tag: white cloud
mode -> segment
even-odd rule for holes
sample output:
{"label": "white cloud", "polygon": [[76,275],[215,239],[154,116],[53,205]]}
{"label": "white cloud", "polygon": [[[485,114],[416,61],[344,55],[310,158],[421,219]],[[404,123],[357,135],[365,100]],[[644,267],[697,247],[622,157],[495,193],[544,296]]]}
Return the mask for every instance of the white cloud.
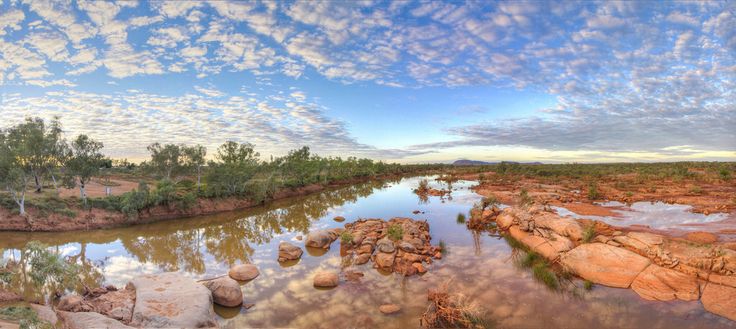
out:
{"label": "white cloud", "polygon": [[21,29],[20,23],[25,19],[25,15],[22,10],[13,9],[15,10],[10,10],[0,15],[0,36],[7,34],[6,30],[12,31]]}

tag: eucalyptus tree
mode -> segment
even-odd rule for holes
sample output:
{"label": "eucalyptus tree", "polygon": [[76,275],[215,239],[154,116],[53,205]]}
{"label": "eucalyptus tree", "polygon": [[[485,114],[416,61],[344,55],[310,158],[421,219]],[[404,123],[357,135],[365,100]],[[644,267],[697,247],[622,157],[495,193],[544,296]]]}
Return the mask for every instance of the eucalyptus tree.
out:
{"label": "eucalyptus tree", "polygon": [[86,207],[87,204],[87,197],[85,189],[91,178],[99,174],[100,168],[103,164],[105,160],[105,156],[101,152],[103,147],[103,143],[94,140],[83,134],[77,137],[71,144],[71,156],[66,165],[68,171],[68,175],[71,177],[72,187],[78,183],[80,191],[80,196],[83,200]]}
{"label": "eucalyptus tree", "polygon": [[217,196],[232,195],[244,195],[246,192],[246,185],[255,175],[258,171],[259,167],[259,153],[254,151],[254,146],[249,143],[239,143],[232,141],[227,141],[219,147],[215,156],[216,161],[211,161],[207,177],[208,189],[214,192]]}
{"label": "eucalyptus tree", "polygon": [[180,146],[184,157],[183,163],[185,168],[188,168],[190,172],[196,172],[197,178],[197,188],[199,189],[201,185],[202,168],[206,163],[205,159],[206,153],[206,147],[199,145],[189,147],[187,146]]}
{"label": "eucalyptus tree", "polygon": [[32,156],[32,146],[28,142],[27,135],[31,133],[31,129],[20,129],[16,126],[10,128],[5,131],[0,131],[0,182],[19,207],[19,213],[24,216],[26,214],[25,209],[25,196],[28,184],[33,176],[33,172],[29,160]]}
{"label": "eucalyptus tree", "polygon": [[7,131],[8,138],[11,139],[14,146],[18,165],[24,167],[24,171],[31,175],[34,180],[36,188],[36,192],[41,192],[43,185],[43,176],[51,170],[60,164],[59,158],[63,158],[64,143],[61,137],[62,130],[58,116],[46,124],[42,118],[32,118],[28,117],[24,122],[10,128]]}
{"label": "eucalyptus tree", "polygon": [[148,164],[152,171],[161,177],[170,180],[172,176],[176,177],[182,172],[184,167],[182,160],[183,154],[180,145],[170,144],[161,145],[160,143],[154,143],[146,147],[151,154],[151,159]]}

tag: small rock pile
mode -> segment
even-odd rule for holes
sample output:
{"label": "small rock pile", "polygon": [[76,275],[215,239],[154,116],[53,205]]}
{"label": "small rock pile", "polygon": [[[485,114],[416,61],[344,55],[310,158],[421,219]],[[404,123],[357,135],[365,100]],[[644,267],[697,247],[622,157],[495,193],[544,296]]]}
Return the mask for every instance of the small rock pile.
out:
{"label": "small rock pile", "polygon": [[[409,218],[393,218],[388,221],[377,219],[361,219],[345,225],[345,231],[342,235],[349,238],[341,239],[341,246],[346,257],[352,257],[353,263],[357,265],[364,264],[370,260],[374,261],[374,267],[388,271],[400,273],[406,276],[427,272],[424,263],[431,264],[433,258],[438,259],[442,257],[439,247],[430,245],[429,224],[425,221],[416,221]],[[391,228],[392,233],[388,234]]]}

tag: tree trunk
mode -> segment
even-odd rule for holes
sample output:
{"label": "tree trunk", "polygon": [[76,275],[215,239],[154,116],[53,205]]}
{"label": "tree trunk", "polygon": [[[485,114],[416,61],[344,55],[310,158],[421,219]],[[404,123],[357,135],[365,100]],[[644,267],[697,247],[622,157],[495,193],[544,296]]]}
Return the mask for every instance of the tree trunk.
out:
{"label": "tree trunk", "polygon": [[80,179],[80,194],[83,201],[85,208],[87,205],[87,200],[84,181]]}
{"label": "tree trunk", "polygon": [[57,182],[55,178],[55,176],[52,172],[51,174],[51,176],[53,183],[55,191],[56,189],[57,195],[59,191]]}
{"label": "tree trunk", "polygon": [[36,193],[41,193],[42,188],[41,185],[40,181],[39,176],[34,174],[35,183],[36,187]]}
{"label": "tree trunk", "polygon": [[197,166],[197,188],[199,191],[201,184],[201,166]]}

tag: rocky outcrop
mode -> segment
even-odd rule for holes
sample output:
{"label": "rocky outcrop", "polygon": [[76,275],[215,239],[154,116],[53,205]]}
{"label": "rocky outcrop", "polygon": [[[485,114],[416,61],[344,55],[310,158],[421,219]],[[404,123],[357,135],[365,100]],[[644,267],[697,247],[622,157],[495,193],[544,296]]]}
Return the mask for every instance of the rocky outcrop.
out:
{"label": "rocky outcrop", "polygon": [[727,318],[736,322],[736,278],[717,275],[711,275],[712,277],[705,287],[701,297],[701,301],[705,309],[711,312]]}
{"label": "rocky outcrop", "polygon": [[287,242],[282,241],[279,245],[278,257],[278,261],[281,262],[300,259],[304,251],[300,248]]}
{"label": "rocky outcrop", "polygon": [[338,286],[339,281],[338,274],[333,272],[319,272],[314,276],[313,281],[313,285],[316,287],[329,288]]}
{"label": "rocky outcrop", "polygon": [[255,279],[260,273],[258,269],[255,265],[251,264],[241,264],[233,266],[229,271],[228,274],[232,279],[240,281],[249,281]]}
{"label": "rocky outcrop", "polygon": [[137,277],[130,281],[128,286],[136,291],[136,299],[131,324],[131,326],[153,328],[200,328],[217,326],[212,305],[212,293],[204,286],[197,283],[193,280],[178,273],[171,272],[154,275],[145,275]]}
{"label": "rocky outcrop", "polygon": [[696,277],[689,275],[670,269],[651,264],[637,276],[631,285],[631,288],[644,299],[666,301],[677,299],[688,301],[697,300],[699,297],[699,285]]}
{"label": "rocky outcrop", "polygon": [[241,305],[243,301],[243,296],[241,288],[237,281],[227,276],[205,281],[203,284],[211,291],[213,300],[216,304],[227,307],[233,307]]}
{"label": "rocky outcrop", "polygon": [[63,324],[63,328],[70,329],[87,329],[94,328],[117,329],[133,329],[134,327],[129,326],[96,312],[72,312],[58,311],[57,313],[59,318]]}
{"label": "rocky outcrop", "polygon": [[334,242],[340,234],[340,229],[331,229],[329,230],[318,230],[310,232],[307,236],[305,242],[305,246],[309,247],[318,248],[329,249],[332,242]]}
{"label": "rocky outcrop", "polygon": [[592,282],[608,286],[622,288],[628,288],[634,280],[650,263],[648,259],[630,251],[604,244],[598,243],[582,244],[561,256],[561,264],[583,278]]}
{"label": "rocky outcrop", "polygon": [[[426,272],[427,270],[423,263],[431,264],[432,258],[441,258],[440,248],[430,245],[429,224],[425,221],[418,221],[408,218],[393,218],[388,221],[377,219],[361,219],[345,225],[345,231],[352,237],[351,241],[347,241],[341,246],[344,251],[345,257],[351,257],[353,264],[359,265],[364,264],[372,259],[375,267],[384,271],[397,272],[408,276]],[[393,232],[390,236],[389,231]]]}

